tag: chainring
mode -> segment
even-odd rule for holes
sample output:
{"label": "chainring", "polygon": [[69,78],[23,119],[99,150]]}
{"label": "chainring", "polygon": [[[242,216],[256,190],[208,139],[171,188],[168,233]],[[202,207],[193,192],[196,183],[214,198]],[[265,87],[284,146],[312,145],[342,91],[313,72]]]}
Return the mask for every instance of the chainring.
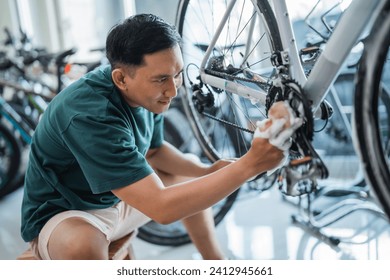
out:
{"label": "chainring", "polygon": [[270,89],[266,101],[266,110],[267,116],[269,110],[274,103],[278,101],[286,101],[288,102],[296,117],[301,118],[303,121],[302,127],[298,128],[293,137],[293,143],[290,152],[290,156],[297,157],[303,155],[311,155],[311,149],[307,146],[307,142],[312,142],[314,135],[314,119],[310,104],[310,102],[303,93],[302,89],[296,81],[292,80],[286,80],[279,82],[279,85],[273,85]]}

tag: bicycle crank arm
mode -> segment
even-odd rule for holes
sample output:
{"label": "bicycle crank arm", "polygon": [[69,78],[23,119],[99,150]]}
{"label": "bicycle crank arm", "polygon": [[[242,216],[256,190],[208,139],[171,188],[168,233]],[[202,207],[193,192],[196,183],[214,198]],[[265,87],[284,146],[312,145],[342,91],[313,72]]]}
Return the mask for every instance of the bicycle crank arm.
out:
{"label": "bicycle crank arm", "polygon": [[283,167],[280,171],[278,179],[279,189],[285,194],[291,196],[298,196],[312,192],[316,190],[317,186],[317,178],[322,178],[327,177],[327,169],[323,164],[320,159],[308,156],[298,159],[292,160],[288,165]]}

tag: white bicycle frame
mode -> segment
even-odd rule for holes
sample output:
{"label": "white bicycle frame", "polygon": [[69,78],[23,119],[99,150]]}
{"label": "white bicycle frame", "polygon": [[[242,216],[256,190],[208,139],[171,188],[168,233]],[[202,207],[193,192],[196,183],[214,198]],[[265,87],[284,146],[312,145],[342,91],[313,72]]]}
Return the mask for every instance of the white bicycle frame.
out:
{"label": "white bicycle frame", "polygon": [[[348,55],[365,30],[376,17],[384,4],[385,1],[379,0],[353,0],[349,7],[344,13],[324,49],[307,79],[302,67],[286,3],[286,0],[272,0],[275,15],[278,25],[283,47],[283,54],[284,60],[288,63],[291,78],[295,79],[302,87],[305,93],[312,102],[312,106],[313,112],[316,112],[315,116],[321,116],[319,108],[321,103],[327,94],[336,77]],[[245,86],[234,82],[205,73],[205,67],[220,34],[237,0],[231,0],[203,59],[200,69],[200,74],[202,81],[208,84],[256,101],[264,105],[267,93],[264,90],[251,88]],[[256,4],[257,0],[251,0]]]}

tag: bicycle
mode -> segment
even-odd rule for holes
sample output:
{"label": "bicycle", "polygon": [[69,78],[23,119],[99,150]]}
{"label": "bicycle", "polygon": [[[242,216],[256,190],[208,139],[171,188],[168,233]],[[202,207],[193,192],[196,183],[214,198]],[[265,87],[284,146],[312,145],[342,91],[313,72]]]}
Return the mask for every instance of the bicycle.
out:
{"label": "bicycle", "polygon": [[[387,161],[389,154],[388,136],[389,118],[389,74],[389,64],[390,0],[374,1],[354,0],[344,13],[326,44],[325,49],[306,48],[303,53],[298,51],[285,0],[224,1],[181,0],[178,7],[177,26],[183,38],[183,58],[186,66],[184,84],[182,88],[182,106],[202,150],[211,161],[240,156],[246,151],[249,146],[256,121],[265,118],[270,107],[275,101],[282,100],[288,101],[296,115],[304,119],[304,125],[299,129],[294,137],[289,163],[279,170],[278,185],[284,194],[290,196],[300,196],[316,191],[319,180],[324,180],[330,175],[323,161],[311,144],[314,136],[314,119],[322,119],[326,123],[332,115],[332,107],[324,101],[347,57],[359,39],[364,38],[364,51],[358,67],[352,130],[356,135],[356,145],[368,184],[374,189],[376,197],[386,214],[390,217],[390,193],[388,187],[390,176]],[[308,54],[317,56],[308,76],[304,69],[305,61],[303,57]]]}
{"label": "bicycle", "polygon": [[[14,191],[23,185],[24,175],[21,169],[23,153],[30,143],[32,138],[33,133],[38,123],[40,115],[44,112],[48,104],[58,91],[60,91],[64,85],[62,78],[67,58],[75,53],[74,49],[67,50],[58,54],[49,54],[42,50],[38,52],[34,49],[29,52],[22,49],[20,56],[11,57],[2,52],[0,59],[0,126],[0,198]],[[56,64],[56,74],[51,76],[56,78],[58,84],[55,90],[35,76],[29,73],[28,68],[34,61],[41,65],[43,72],[48,66],[51,60]],[[12,45],[16,53],[18,51],[8,30],[6,29],[7,36],[6,45]],[[18,62],[23,59],[23,63]]]}
{"label": "bicycle", "polygon": [[[0,159],[1,163],[0,182],[0,198],[14,191],[22,186],[24,175],[18,176],[22,162],[24,148],[30,144],[34,130],[37,124],[36,118],[31,115],[26,113],[25,109],[30,107],[25,107],[18,103],[13,103],[5,99],[1,91],[0,98],[0,117],[1,121],[0,126]],[[22,87],[19,85],[4,81],[0,79],[0,88],[9,87],[23,93],[23,97],[26,97],[30,99],[30,104],[34,104],[34,108],[42,112],[47,104],[39,105],[38,101],[42,99],[35,99],[35,97],[43,98],[35,92]]]}

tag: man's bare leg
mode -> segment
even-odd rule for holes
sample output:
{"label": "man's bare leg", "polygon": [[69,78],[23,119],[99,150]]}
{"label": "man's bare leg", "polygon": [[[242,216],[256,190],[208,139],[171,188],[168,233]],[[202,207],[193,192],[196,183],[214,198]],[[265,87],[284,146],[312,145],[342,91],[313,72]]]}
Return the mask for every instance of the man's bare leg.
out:
{"label": "man's bare leg", "polygon": [[108,259],[108,249],[109,243],[107,240],[105,235],[99,230],[84,220],[79,218],[68,218],[60,223],[53,231],[49,239],[48,246],[48,251],[51,259],[62,260],[70,260],[74,259],[79,260],[89,260]]}
{"label": "man's bare leg", "polygon": [[182,221],[193,243],[196,247],[202,256],[206,260],[213,260],[224,259],[224,255],[220,247],[216,237],[216,231],[213,218],[211,209],[207,209],[187,218],[183,219]]}
{"label": "man's bare leg", "polygon": [[[184,219],[182,221],[193,243],[198,250],[201,255],[203,259],[213,260],[224,259],[224,255],[220,247],[216,237],[216,231],[213,217],[211,208],[205,210]],[[193,178],[177,176],[157,171],[156,171],[160,178],[166,186],[172,185],[186,181]]]}

